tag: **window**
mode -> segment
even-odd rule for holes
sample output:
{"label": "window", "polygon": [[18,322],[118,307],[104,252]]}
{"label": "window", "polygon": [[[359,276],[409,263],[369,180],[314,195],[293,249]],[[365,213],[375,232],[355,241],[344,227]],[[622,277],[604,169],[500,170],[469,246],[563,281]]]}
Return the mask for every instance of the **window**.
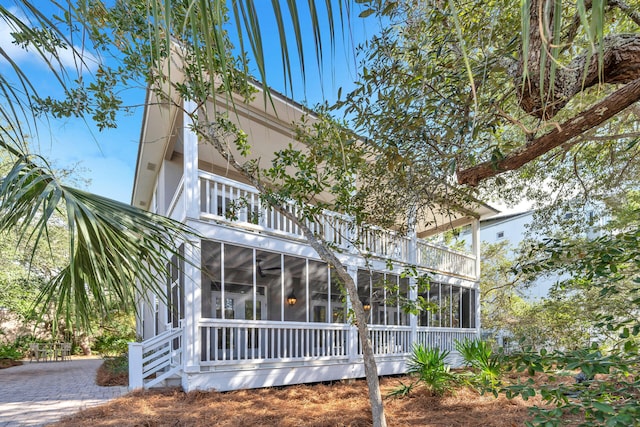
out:
{"label": "window", "polygon": [[504,238],[504,231],[500,231],[496,233],[496,237],[497,239],[501,239]]}

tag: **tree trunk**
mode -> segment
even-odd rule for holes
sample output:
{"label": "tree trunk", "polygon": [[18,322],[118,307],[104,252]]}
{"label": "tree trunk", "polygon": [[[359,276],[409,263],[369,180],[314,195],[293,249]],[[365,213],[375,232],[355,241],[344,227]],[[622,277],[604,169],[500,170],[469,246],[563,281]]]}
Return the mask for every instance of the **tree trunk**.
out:
{"label": "tree trunk", "polygon": [[352,307],[355,313],[356,323],[363,352],[363,360],[365,371],[365,375],[368,387],[373,423],[373,427],[387,427],[379,381],[377,367],[369,334],[367,323],[367,317],[362,304],[358,296],[356,286],[354,281],[340,261],[331,250],[328,250],[322,242],[318,240],[306,226],[301,225],[308,241],[320,256],[324,260],[334,267],[343,283],[351,301]]}

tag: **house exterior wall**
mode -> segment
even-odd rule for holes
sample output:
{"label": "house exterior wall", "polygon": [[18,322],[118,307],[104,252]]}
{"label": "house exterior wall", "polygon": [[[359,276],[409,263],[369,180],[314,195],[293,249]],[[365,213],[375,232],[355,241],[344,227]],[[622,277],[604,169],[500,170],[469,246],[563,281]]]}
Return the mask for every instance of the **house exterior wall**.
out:
{"label": "house exterior wall", "polygon": [[[166,305],[152,295],[142,311],[139,330],[146,342],[131,346],[130,367],[146,366],[129,376],[145,382],[147,366],[163,368],[151,374],[150,384],[178,371],[184,390],[207,389],[228,390],[360,377],[364,375],[358,333],[349,319],[350,301],[342,293],[329,268],[306,242],[295,225],[273,211],[262,207],[254,189],[237,181],[201,170],[207,163],[201,156],[196,138],[185,115],[181,155],[169,155],[162,161],[156,178],[153,202],[159,212],[193,227],[197,234],[191,242],[175,242],[184,248],[184,263],[173,259],[166,281],[168,300]],[[416,238],[415,232],[405,236],[373,227],[356,230],[369,253],[353,247],[346,237],[355,232],[338,214],[327,213],[322,224],[313,224],[317,233],[340,248],[336,253],[358,286],[359,297],[369,308],[370,337],[381,375],[403,373],[414,343],[419,343],[452,351],[455,340],[479,336],[478,243],[478,220],[474,222],[474,255],[458,253]],[[403,311],[401,299],[414,301],[421,296],[438,308],[427,315],[409,314]],[[422,266],[416,271],[430,276],[431,289],[416,289],[416,277],[399,277],[403,270],[414,265]],[[225,216],[226,208],[237,197],[250,201],[234,220]],[[383,281],[396,283],[397,290],[384,290]],[[451,363],[457,363],[457,355],[452,352]],[[287,300],[294,296],[295,304]]]}

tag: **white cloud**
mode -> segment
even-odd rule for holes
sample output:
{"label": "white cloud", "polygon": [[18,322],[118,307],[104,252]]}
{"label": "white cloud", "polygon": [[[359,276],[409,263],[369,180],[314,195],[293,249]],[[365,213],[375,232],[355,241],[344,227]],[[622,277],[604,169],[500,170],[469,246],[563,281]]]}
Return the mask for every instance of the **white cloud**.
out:
{"label": "white cloud", "polygon": [[[45,60],[37,50],[32,47],[25,48],[14,43],[14,37],[10,34],[20,31],[13,22],[8,22],[5,20],[0,20],[0,45],[7,55],[17,64],[21,66],[24,65],[35,64],[44,68],[49,68]],[[98,58],[80,46],[74,45],[73,49],[69,47],[65,48],[60,48],[57,53],[57,59],[52,57],[48,58],[53,64],[59,63],[63,68],[81,71],[82,73],[93,72],[97,69],[99,62]],[[14,7],[7,10],[28,26],[32,26],[26,16]],[[1,57],[0,62],[6,64],[7,60]]]}

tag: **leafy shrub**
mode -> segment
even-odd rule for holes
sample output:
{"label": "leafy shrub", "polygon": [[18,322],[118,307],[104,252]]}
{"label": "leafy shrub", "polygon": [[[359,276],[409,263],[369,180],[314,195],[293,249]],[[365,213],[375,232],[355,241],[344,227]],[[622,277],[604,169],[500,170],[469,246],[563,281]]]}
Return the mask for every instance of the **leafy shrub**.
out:
{"label": "leafy shrub", "polygon": [[482,387],[489,388],[492,392],[497,393],[496,388],[499,383],[500,377],[502,373],[502,358],[492,354],[491,346],[487,342],[477,339],[472,339],[466,338],[462,341],[455,340],[455,345],[456,349],[461,355],[467,364],[469,366],[476,370],[476,378],[479,380]]}
{"label": "leafy shrub", "polygon": [[122,355],[128,353],[128,343],[136,340],[135,325],[132,321],[132,317],[123,313],[119,313],[112,316],[107,323],[103,325],[102,334],[95,339],[93,349],[105,357],[113,357]]}
{"label": "leafy shrub", "polygon": [[128,385],[128,358],[125,354],[120,356],[105,358],[103,363],[98,370],[96,379],[96,383],[101,386],[124,386]]}
{"label": "leafy shrub", "polygon": [[456,378],[445,363],[445,359],[449,354],[448,350],[442,351],[437,348],[428,348],[422,345],[415,345],[409,361],[408,368],[409,373],[417,374],[421,382],[435,395],[442,395],[451,389]]}
{"label": "leafy shrub", "polygon": [[9,344],[0,344],[0,359],[4,359],[19,360],[23,358],[23,353],[13,345]]}
{"label": "leafy shrub", "polygon": [[95,350],[104,356],[111,357],[119,356],[128,352],[128,343],[134,340],[127,337],[118,336],[105,334],[97,338],[94,345]]}
{"label": "leafy shrub", "polygon": [[[594,240],[551,240],[540,244],[538,255],[527,264],[522,264],[521,269],[525,273],[536,271],[569,273],[571,277],[557,285],[571,288],[576,295],[582,292],[596,292],[598,313],[588,318],[593,334],[603,341],[584,348],[570,351],[553,351],[524,349],[521,353],[510,356],[510,361],[518,371],[526,371],[532,376],[542,372],[550,379],[538,387],[533,381],[505,386],[505,392],[508,398],[518,395],[527,398],[538,393],[549,406],[532,407],[534,417],[530,425],[544,425],[557,426],[566,425],[567,417],[571,418],[572,424],[584,426],[622,426],[639,425],[640,415],[640,323],[638,315],[640,308],[640,227],[631,226],[621,233],[603,236]],[[553,377],[559,372],[570,371],[576,374],[576,381],[569,383],[554,381]]]}

